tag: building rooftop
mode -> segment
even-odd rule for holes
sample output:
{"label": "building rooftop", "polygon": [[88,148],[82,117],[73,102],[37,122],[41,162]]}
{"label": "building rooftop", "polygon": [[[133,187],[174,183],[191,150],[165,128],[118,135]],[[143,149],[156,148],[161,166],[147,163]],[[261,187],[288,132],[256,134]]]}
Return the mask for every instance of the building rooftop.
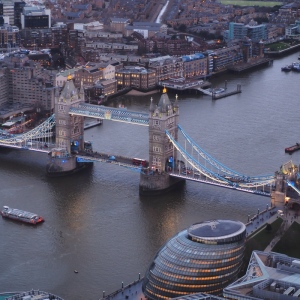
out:
{"label": "building rooftop", "polygon": [[252,255],[249,262],[246,274],[242,277],[224,289],[223,293],[225,297],[232,299],[266,299],[275,300],[286,299],[286,295],[282,295],[289,287],[293,287],[295,292],[300,289],[300,260],[288,256],[283,254],[272,252],[253,251]]}
{"label": "building rooftop", "polygon": [[198,238],[203,239],[209,239],[209,240],[213,239],[217,240],[220,238],[224,239],[224,237],[236,235],[243,232],[246,228],[244,224],[241,222],[234,221],[228,220],[215,220],[211,221],[208,221],[195,224],[191,226],[188,230],[189,236]]}

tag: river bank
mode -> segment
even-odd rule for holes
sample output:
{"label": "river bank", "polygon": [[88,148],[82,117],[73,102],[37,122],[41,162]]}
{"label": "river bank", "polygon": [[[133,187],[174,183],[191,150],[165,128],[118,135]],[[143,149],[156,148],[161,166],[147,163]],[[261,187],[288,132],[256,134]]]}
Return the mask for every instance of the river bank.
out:
{"label": "river bank", "polygon": [[144,92],[132,89],[133,90],[131,90],[127,93],[124,95],[129,96],[145,96],[155,94],[161,91],[158,89],[153,90],[146,92]]}

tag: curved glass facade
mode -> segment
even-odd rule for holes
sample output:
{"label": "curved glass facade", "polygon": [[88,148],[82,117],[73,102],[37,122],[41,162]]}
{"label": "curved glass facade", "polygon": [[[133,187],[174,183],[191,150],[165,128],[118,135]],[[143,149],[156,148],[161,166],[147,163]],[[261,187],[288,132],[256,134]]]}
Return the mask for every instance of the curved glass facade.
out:
{"label": "curved glass facade", "polygon": [[243,223],[229,220],[218,220],[194,224],[190,228],[180,232],[166,243],[155,256],[154,260],[146,272],[143,283],[143,293],[150,299],[167,299],[190,294],[202,292],[217,295],[221,294],[224,287],[235,280],[239,271],[242,261],[244,251],[246,228]]}

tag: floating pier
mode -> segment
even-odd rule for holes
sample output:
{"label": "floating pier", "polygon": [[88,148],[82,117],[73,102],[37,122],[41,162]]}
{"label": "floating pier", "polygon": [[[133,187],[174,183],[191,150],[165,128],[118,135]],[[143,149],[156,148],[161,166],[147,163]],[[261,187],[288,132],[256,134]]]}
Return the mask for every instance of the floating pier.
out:
{"label": "floating pier", "polygon": [[227,93],[226,89],[224,92],[220,93],[217,94],[213,92],[212,95],[212,100],[216,100],[227,97],[232,95],[237,94],[242,92],[241,90],[241,86],[239,83],[237,86],[237,89],[233,91],[228,91]]}
{"label": "floating pier", "polygon": [[89,120],[86,122],[85,122],[84,126],[84,130],[86,130],[90,128],[97,127],[95,126],[100,126],[103,122],[103,120],[101,119],[97,119],[96,121],[94,120]]}

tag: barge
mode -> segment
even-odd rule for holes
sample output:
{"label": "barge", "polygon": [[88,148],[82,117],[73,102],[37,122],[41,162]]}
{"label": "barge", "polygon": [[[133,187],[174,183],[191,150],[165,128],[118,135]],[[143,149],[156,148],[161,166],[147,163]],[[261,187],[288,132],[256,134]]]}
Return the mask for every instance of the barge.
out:
{"label": "barge", "polygon": [[300,150],[300,144],[298,143],[295,144],[295,145],[285,148],[285,153],[293,154],[292,153],[298,150]]}
{"label": "barge", "polygon": [[8,207],[9,206],[4,206],[2,211],[0,211],[0,215],[1,214],[3,218],[6,218],[22,222],[35,225],[39,223],[45,222],[44,221],[44,219],[40,216],[37,215],[37,214],[21,210]]}

